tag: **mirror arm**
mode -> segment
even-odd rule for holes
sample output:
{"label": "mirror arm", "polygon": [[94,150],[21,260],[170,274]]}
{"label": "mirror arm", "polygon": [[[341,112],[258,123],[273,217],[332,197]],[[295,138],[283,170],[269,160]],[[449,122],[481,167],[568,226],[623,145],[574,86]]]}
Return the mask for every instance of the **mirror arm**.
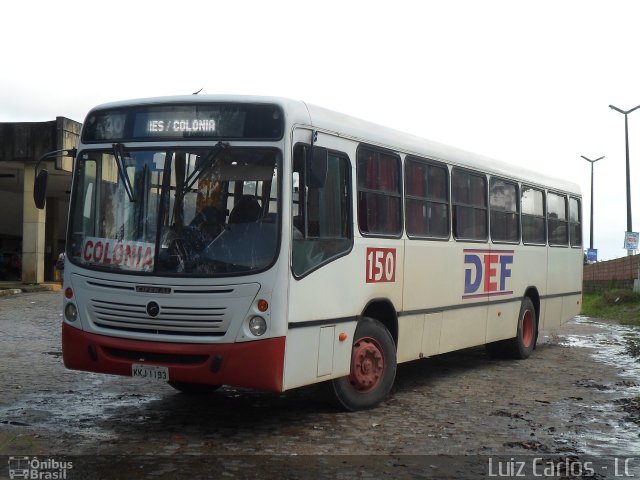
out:
{"label": "mirror arm", "polygon": [[75,158],[77,155],[77,148],[73,148],[69,149],[64,149],[48,152],[42,155],[38,160],[35,167],[35,171],[34,173],[37,177],[38,169],[43,161],[52,158],[63,157],[67,156]]}
{"label": "mirror arm", "polygon": [[77,154],[77,148],[73,148],[71,149],[63,149],[45,153],[38,160],[35,166],[34,173],[34,192],[33,190],[34,201],[37,209],[43,209],[45,205],[46,191],[46,187],[48,171],[44,167],[39,173],[38,171],[42,162],[47,159],[68,156],[76,158]]}

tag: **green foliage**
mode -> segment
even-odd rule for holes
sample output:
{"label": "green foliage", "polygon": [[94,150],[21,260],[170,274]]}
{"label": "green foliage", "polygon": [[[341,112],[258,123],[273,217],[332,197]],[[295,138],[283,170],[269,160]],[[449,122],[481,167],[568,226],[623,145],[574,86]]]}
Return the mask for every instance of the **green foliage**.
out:
{"label": "green foliage", "polygon": [[602,298],[604,302],[608,305],[614,305],[629,304],[640,303],[640,293],[635,292],[631,290],[619,289],[616,289],[602,292]]}
{"label": "green foliage", "polygon": [[608,291],[586,294],[583,295],[582,309],[581,314],[586,316],[614,320],[624,324],[635,325],[640,325],[640,294],[630,290],[618,289]]}

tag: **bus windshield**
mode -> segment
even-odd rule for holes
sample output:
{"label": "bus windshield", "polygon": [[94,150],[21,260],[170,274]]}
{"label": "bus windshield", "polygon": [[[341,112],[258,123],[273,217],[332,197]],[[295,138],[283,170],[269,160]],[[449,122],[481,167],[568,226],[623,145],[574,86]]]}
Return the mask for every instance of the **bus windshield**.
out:
{"label": "bus windshield", "polygon": [[117,144],[113,149],[85,150],[78,157],[72,196],[68,248],[68,258],[74,263],[91,268],[131,273],[194,276],[219,276],[250,273],[265,269],[275,261],[280,228],[278,172],[281,155],[279,149],[264,147],[239,147],[139,149],[127,149]]}

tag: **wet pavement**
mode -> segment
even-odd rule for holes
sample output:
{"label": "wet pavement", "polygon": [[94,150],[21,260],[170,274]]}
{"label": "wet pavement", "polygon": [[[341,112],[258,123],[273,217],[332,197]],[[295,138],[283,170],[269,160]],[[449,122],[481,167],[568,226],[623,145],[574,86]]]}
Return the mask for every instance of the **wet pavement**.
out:
{"label": "wet pavement", "polygon": [[[438,463],[448,464],[448,478],[460,477],[460,464],[473,463],[478,474],[486,473],[488,457],[616,458],[634,457],[632,464],[640,478],[640,330],[580,317],[555,331],[546,333],[531,358],[525,361],[494,360],[486,356],[481,347],[400,365],[392,394],[378,409],[346,414],[327,403],[322,386],[312,386],[280,394],[262,393],[226,387],[213,394],[198,396],[181,395],[166,384],[64,370],[60,351],[61,293],[39,292],[0,297],[0,379],[4,388],[0,400],[0,456],[81,456],[94,473],[67,478],[142,478],[208,478],[212,468],[234,478],[264,478],[266,457],[277,475],[289,478],[341,477],[329,475],[326,463],[342,462],[342,472],[362,471],[357,478],[414,478],[421,473],[439,471]],[[366,466],[374,464],[376,473],[369,476]],[[96,455],[107,460],[97,465]],[[611,476],[599,471],[600,478]]]}

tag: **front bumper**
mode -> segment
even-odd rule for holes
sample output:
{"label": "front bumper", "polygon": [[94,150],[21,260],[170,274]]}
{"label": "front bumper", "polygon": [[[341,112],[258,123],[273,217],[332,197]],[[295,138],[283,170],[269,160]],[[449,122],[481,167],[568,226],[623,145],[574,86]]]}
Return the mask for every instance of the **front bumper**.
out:
{"label": "front bumper", "polygon": [[283,391],[283,377],[285,342],[285,337],[230,344],[191,344],[132,340],[88,333],[63,323],[62,334],[62,346],[64,365],[70,369],[129,376],[133,375],[131,364],[148,364],[168,367],[171,381],[181,382],[244,387],[260,390],[279,392]]}

